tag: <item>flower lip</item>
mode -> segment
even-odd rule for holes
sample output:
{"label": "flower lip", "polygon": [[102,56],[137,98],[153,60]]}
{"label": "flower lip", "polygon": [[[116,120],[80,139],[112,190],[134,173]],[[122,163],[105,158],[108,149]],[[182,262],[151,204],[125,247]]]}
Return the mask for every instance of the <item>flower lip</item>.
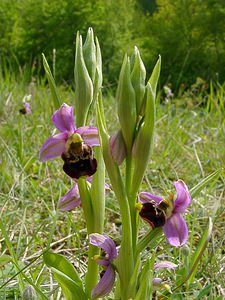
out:
{"label": "flower lip", "polygon": [[153,201],[149,202],[143,203],[141,211],[140,210],[139,215],[147,222],[148,222],[153,229],[157,227],[160,227],[164,225],[166,221],[166,219],[164,211],[158,208],[157,207],[156,203]]}
{"label": "flower lip", "polygon": [[92,146],[87,145],[82,142],[75,142],[74,144],[73,140],[68,146],[68,149],[62,153],[61,158],[63,159],[64,163],[63,168],[64,172],[72,178],[77,179],[84,176],[92,176],[97,170],[97,161],[93,156],[93,151],[91,147]]}

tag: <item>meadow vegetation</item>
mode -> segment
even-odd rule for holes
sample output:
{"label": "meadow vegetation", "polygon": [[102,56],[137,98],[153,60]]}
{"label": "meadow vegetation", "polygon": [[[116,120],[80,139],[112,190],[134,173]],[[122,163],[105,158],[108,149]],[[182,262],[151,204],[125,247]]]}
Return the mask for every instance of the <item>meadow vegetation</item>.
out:
{"label": "meadow vegetation", "polygon": [[[2,299],[20,299],[20,292],[27,284],[32,283],[48,297],[55,294],[54,299],[59,299],[60,292],[51,275],[43,263],[42,250],[50,248],[70,258],[80,272],[84,275],[86,268],[86,256],[87,246],[86,233],[82,210],[78,208],[71,212],[63,213],[58,211],[57,203],[61,196],[72,186],[72,182],[61,170],[61,159],[44,164],[38,161],[38,152],[45,139],[53,129],[51,121],[52,108],[51,95],[47,86],[41,81],[26,85],[12,76],[8,76],[1,84],[1,180],[0,184],[1,212],[1,257],[0,294]],[[183,264],[187,263],[189,258],[206,227],[208,216],[212,217],[214,225],[212,238],[197,270],[196,278],[190,285],[186,284],[183,288],[174,294],[173,299],[204,299],[206,294],[208,299],[223,299],[224,295],[224,249],[224,171],[220,171],[225,162],[224,135],[225,131],[224,112],[224,90],[222,86],[211,87],[211,92],[203,97],[198,96],[190,98],[185,94],[165,102],[163,92],[158,94],[157,117],[155,143],[152,159],[149,164],[149,169],[143,183],[143,189],[153,190],[163,194],[172,189],[172,182],[181,177],[192,188],[213,172],[218,172],[212,181],[195,197],[189,209],[190,213],[186,217],[190,231],[188,254],[182,256],[179,251],[163,244],[163,249],[167,248],[165,256],[183,260]],[[112,193],[107,196],[105,225],[110,235],[117,240],[120,229],[120,216],[115,212],[117,204]],[[107,120],[111,132],[115,131],[115,113],[112,109],[115,100],[113,94],[109,90],[103,91]],[[22,105],[22,98],[28,94],[33,95],[30,102],[32,109],[32,115],[22,115],[18,112]],[[62,97],[67,103],[72,104],[74,100],[74,94],[72,90],[61,86],[59,90]],[[157,251],[162,251],[159,243]],[[19,276],[14,276],[20,270]],[[93,116],[92,122],[96,123]],[[201,294],[205,288],[205,293]]]}
{"label": "meadow vegetation", "polygon": [[160,80],[161,86],[165,83],[172,83],[172,88],[177,91],[182,83],[188,88],[199,76],[207,81],[211,79],[222,83],[225,79],[224,70],[225,66],[223,58],[225,54],[224,38],[225,26],[223,21],[225,16],[224,0],[209,0],[205,1],[193,0],[186,1],[180,0],[152,0],[148,1],[140,0],[119,0],[115,1],[95,0],[90,1],[82,0],[77,1],[67,0],[24,0],[20,1],[12,0],[3,0],[0,5],[0,16],[1,20],[0,29],[0,59],[1,65],[5,65],[14,70],[20,71],[25,68],[28,82],[32,75],[43,75],[43,70],[41,54],[43,52],[52,66],[54,48],[56,52],[56,80],[60,83],[66,81],[72,84],[73,72],[74,48],[75,34],[79,30],[81,34],[86,34],[87,27],[92,27],[95,33],[101,40],[101,47],[103,59],[103,72],[106,84],[111,87],[115,87],[123,57],[126,52],[130,53],[136,44],[140,50],[149,75],[160,53],[162,57],[162,70]]}

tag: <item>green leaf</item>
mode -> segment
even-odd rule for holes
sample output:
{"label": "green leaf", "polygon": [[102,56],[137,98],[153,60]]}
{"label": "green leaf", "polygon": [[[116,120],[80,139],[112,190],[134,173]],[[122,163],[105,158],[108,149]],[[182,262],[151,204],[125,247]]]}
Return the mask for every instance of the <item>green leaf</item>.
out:
{"label": "green leaf", "polygon": [[3,255],[1,256],[0,257],[0,269],[2,267],[6,264],[12,261],[12,260],[11,256],[7,255]]}
{"label": "green leaf", "polygon": [[208,296],[213,286],[214,285],[210,284],[208,285],[202,289],[196,299],[197,300],[199,300],[206,296]]}
{"label": "green leaf", "polygon": [[87,297],[83,290],[82,282],[72,264],[65,258],[61,255],[55,253],[49,252],[45,252],[43,255],[44,261],[47,266],[51,268],[55,277],[57,281],[61,287],[64,295],[67,300],[71,300],[76,299],[85,300],[88,298]]}
{"label": "green leaf", "polygon": [[43,64],[46,74],[49,84],[51,91],[53,101],[54,109],[58,109],[61,104],[62,103],[56,87],[55,81],[52,74],[49,66],[44,54],[42,52]]}
{"label": "green leaf", "polygon": [[153,252],[151,259],[147,259],[144,264],[144,266],[142,270],[140,275],[139,282],[140,283],[138,291],[134,299],[135,300],[139,300],[146,299],[151,300],[152,298],[152,287],[153,271],[155,259],[155,256]]}
{"label": "green leaf", "polygon": [[196,274],[197,268],[196,268],[198,263],[202,256],[210,239],[212,233],[213,223],[212,225],[212,220],[213,219],[209,218],[208,226],[205,231],[201,239],[198,244],[197,248],[192,259],[190,259],[191,262],[190,267],[189,284],[193,282],[195,274]]}
{"label": "green leaf", "polygon": [[136,291],[137,283],[138,279],[138,275],[140,271],[141,265],[141,260],[140,255],[138,255],[135,265],[133,273],[129,282],[129,284],[128,293],[130,298],[133,299],[135,295]]}
{"label": "green leaf", "polygon": [[156,94],[156,90],[159,77],[161,68],[161,56],[159,56],[159,58],[153,70],[149,80],[148,82],[151,86],[153,92],[154,98]]}
{"label": "green leaf", "polygon": [[197,196],[201,191],[203,188],[210,184],[213,186],[219,177],[222,171],[222,169],[218,169],[205,178],[190,190],[190,193],[193,198]]}
{"label": "green leaf", "polygon": [[192,258],[190,258],[190,269],[189,273],[185,278],[172,292],[173,292],[178,289],[186,282],[190,285],[193,281],[197,270],[197,266],[206,248],[211,236],[212,232],[212,227],[213,227],[211,218],[209,218],[208,226],[207,227],[201,239],[198,244],[197,248]]}

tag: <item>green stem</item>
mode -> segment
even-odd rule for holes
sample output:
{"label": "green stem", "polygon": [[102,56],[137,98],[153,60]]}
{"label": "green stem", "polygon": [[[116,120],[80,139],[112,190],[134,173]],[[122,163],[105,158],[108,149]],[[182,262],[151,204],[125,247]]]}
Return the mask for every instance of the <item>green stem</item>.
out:
{"label": "green stem", "polygon": [[105,167],[101,149],[100,147],[96,147],[95,150],[95,157],[98,163],[97,170],[97,171],[94,175],[92,180],[91,191],[91,198],[94,217],[94,220],[95,232],[98,233],[102,234],[103,233],[105,217]]}
{"label": "green stem", "polygon": [[94,229],[94,225],[93,210],[92,205],[90,192],[88,189],[86,180],[83,178],[79,178],[78,180],[78,184],[80,196],[85,218],[87,227],[87,230],[88,234],[92,233]]}
{"label": "green stem", "polygon": [[153,230],[151,230],[138,242],[136,250],[136,255],[140,254],[148,245],[151,249],[152,248],[158,243],[159,243],[159,238],[162,234],[162,227],[158,227],[160,228],[156,228]]}
{"label": "green stem", "polygon": [[[86,222],[88,235],[91,233],[95,232],[95,221],[93,209],[92,205],[90,192],[88,189],[86,180],[82,178],[81,178],[79,179],[78,180],[78,185],[82,204]],[[89,245],[88,252],[88,265],[87,272],[85,278],[85,285],[86,293],[90,298],[91,296],[91,291],[96,284],[97,284],[98,278],[98,273],[99,269],[97,264],[96,263],[93,259],[94,254],[95,255],[99,255],[99,250],[98,248],[91,245]]]}
{"label": "green stem", "polygon": [[[93,227],[89,231],[102,234],[104,227],[105,203],[105,172],[104,163],[100,147],[96,147],[95,152],[95,157],[98,162],[98,171],[94,174],[91,187],[91,200],[92,214],[91,218],[94,220]],[[100,249],[90,244],[88,251],[88,266],[87,273],[85,279],[86,287],[86,291],[87,295],[91,296],[91,291],[97,283],[98,279],[99,268],[97,264],[93,259],[94,256],[100,254]]]}
{"label": "green stem", "polygon": [[95,260],[93,260],[93,257],[97,255],[100,255],[100,251],[97,247],[90,244],[89,243],[88,254],[88,265],[87,272],[85,278],[85,290],[87,295],[91,298],[91,292],[92,290],[96,285],[98,281],[99,267]]}
{"label": "green stem", "polygon": [[121,175],[120,171],[117,164],[113,161],[110,149],[109,138],[105,126],[104,114],[101,100],[100,98],[97,104],[97,113],[98,127],[100,135],[101,142],[104,160],[113,189],[118,201],[120,208],[122,223],[122,240],[119,255],[115,262],[116,267],[119,273],[121,285],[121,299],[129,299],[128,288],[129,282],[133,272],[134,266],[133,248],[132,237],[131,217],[129,204],[127,196]]}
{"label": "green stem", "polygon": [[135,206],[137,197],[137,195],[132,193],[132,188],[133,168],[133,162],[131,154],[129,154],[126,159],[126,191],[128,198],[129,205],[131,218],[132,232],[133,252],[135,256],[136,250],[137,237],[138,225],[137,214],[137,210]]}

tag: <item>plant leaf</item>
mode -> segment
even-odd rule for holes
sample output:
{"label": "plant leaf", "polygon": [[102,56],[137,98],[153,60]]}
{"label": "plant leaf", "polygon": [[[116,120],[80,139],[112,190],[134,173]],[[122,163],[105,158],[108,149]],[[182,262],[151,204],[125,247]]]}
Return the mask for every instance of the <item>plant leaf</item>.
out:
{"label": "plant leaf", "polygon": [[87,299],[87,297],[83,290],[82,282],[72,264],[65,258],[61,255],[54,253],[48,251],[43,254],[44,261],[47,266],[51,268],[56,279],[63,291],[64,296],[68,300],[76,299],[85,300]]}
{"label": "plant leaf", "polygon": [[55,81],[53,77],[52,73],[49,66],[44,54],[42,52],[43,64],[46,74],[50,88],[52,96],[54,107],[54,109],[58,109],[61,104],[61,100],[56,87]]}
{"label": "plant leaf", "polygon": [[219,169],[215,171],[201,181],[195,186],[190,190],[190,193],[193,198],[197,196],[201,191],[203,188],[209,184],[213,185],[216,182],[222,171],[222,169]]}

